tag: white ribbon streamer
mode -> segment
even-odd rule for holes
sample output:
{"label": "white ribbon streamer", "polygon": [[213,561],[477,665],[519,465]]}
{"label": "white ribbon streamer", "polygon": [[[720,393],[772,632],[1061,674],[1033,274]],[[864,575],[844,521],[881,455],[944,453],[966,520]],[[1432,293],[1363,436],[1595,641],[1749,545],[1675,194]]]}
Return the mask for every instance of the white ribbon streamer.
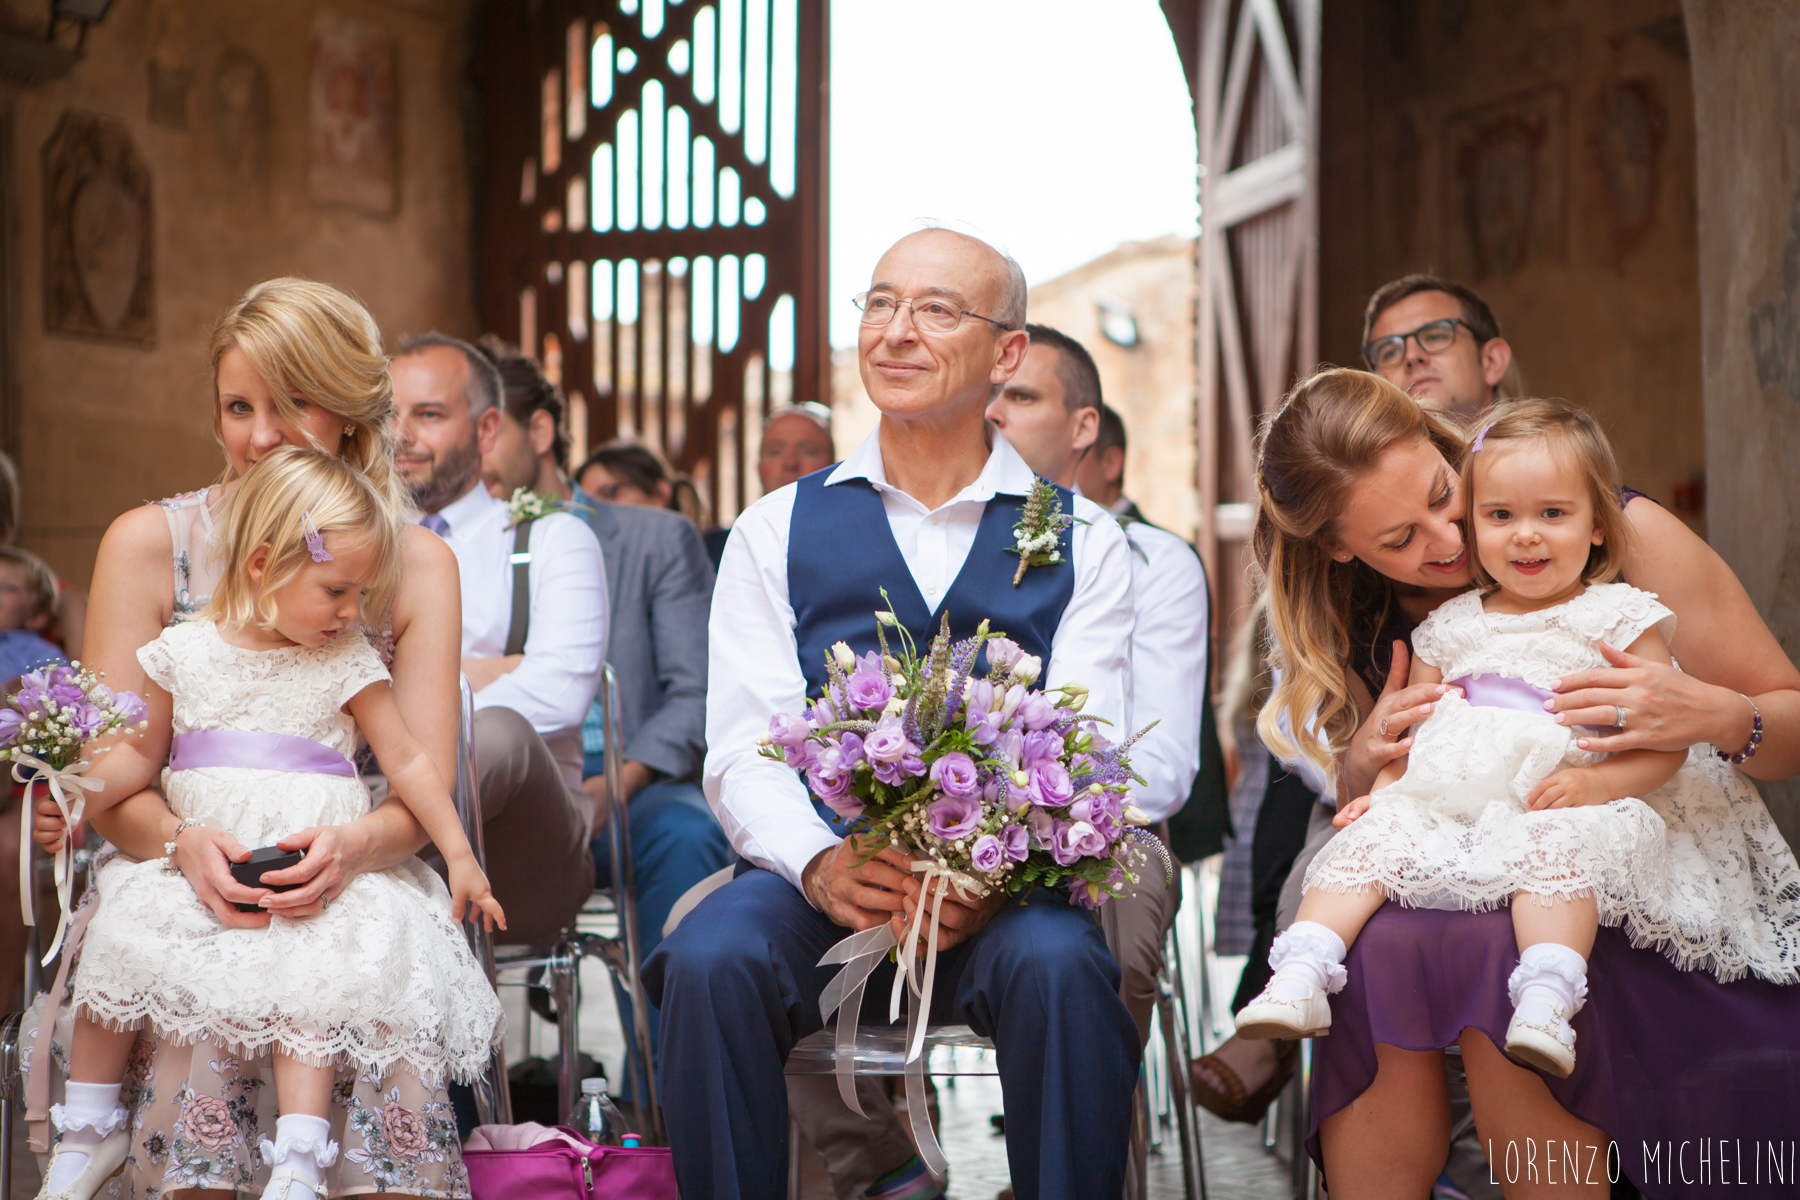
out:
{"label": "white ribbon streamer", "polygon": [[[828,1022],[837,1011],[835,1073],[840,1095],[851,1110],[866,1118],[855,1091],[854,1055],[860,1008],[867,979],[891,949],[900,948],[900,959],[890,996],[890,1023],[899,1019],[902,996],[909,990],[915,999],[908,1007],[905,1067],[909,1120],[922,1163],[939,1179],[946,1175],[949,1166],[931,1124],[926,1098],[923,1050],[936,972],[942,904],[953,886],[960,901],[985,891],[973,878],[929,860],[914,860],[909,869],[923,876],[924,887],[901,942],[887,923],[851,936],[830,947],[818,965],[846,964],[821,995],[821,1017]],[[922,964],[918,952],[922,933],[927,941]],[[924,929],[928,902],[930,910],[929,932]]]}
{"label": "white ribbon streamer", "polygon": [[[30,855],[33,829],[33,789],[40,780],[45,783],[66,826],[61,847],[51,855],[60,913],[54,938],[41,960],[45,966],[59,953],[72,918],[71,898],[75,830],[82,818],[85,807],[85,792],[104,790],[104,781],[87,779],[80,774],[91,766],[91,759],[84,758],[68,767],[59,769],[20,749],[15,749],[12,755],[12,778],[27,785],[22,810],[20,846],[20,894],[23,923],[28,926],[35,925],[34,903],[35,881],[32,876]],[[73,802],[64,792],[65,787],[74,789]]]}

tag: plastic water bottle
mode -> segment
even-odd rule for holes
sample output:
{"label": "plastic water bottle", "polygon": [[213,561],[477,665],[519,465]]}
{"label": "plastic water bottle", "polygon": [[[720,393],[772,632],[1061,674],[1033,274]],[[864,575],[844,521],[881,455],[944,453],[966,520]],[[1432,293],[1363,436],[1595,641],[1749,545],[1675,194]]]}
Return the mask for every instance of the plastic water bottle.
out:
{"label": "plastic water bottle", "polygon": [[640,1140],[631,1130],[621,1112],[607,1094],[607,1079],[602,1075],[581,1080],[581,1094],[572,1113],[568,1117],[567,1124],[595,1144],[616,1146],[635,1145]]}

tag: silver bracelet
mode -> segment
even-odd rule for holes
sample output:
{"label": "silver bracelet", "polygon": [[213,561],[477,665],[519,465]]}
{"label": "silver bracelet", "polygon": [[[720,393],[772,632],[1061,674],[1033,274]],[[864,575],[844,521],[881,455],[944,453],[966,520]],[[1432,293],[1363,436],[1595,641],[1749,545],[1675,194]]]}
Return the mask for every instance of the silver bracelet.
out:
{"label": "silver bracelet", "polygon": [[180,874],[179,869],[175,866],[174,857],[180,835],[189,828],[198,826],[203,823],[192,819],[181,821],[172,835],[169,841],[165,843],[165,855],[162,870],[165,875],[174,876]]}

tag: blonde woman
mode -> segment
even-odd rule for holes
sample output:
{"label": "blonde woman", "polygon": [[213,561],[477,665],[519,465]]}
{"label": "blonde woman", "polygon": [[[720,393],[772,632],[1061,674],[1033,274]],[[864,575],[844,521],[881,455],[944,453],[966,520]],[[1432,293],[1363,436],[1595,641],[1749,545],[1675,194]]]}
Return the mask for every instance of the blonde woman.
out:
{"label": "blonde woman", "polygon": [[[223,566],[207,549],[218,507],[252,466],[284,444],[326,451],[353,463],[395,512],[405,509],[404,492],[392,469],[391,390],[378,328],[363,306],[334,287],[287,277],[255,286],[220,318],[209,345],[215,397],[212,425],[228,462],[224,483],[127,512],[108,529],[96,560],[87,630],[87,660],[106,672],[108,684],[152,697],[151,731],[169,729],[168,693],[152,687],[135,651],[206,607]],[[93,822],[114,847],[140,861],[167,857],[222,924],[233,929],[265,929],[274,915],[291,920],[317,916],[360,875],[404,864],[426,843],[425,832],[403,804],[383,804],[353,822],[297,830],[282,845],[307,851],[300,865],[264,878],[286,891],[247,888],[233,880],[228,867],[251,851],[227,830],[179,820],[156,786],[170,748],[165,737],[125,739],[94,768],[113,793],[130,796]],[[144,1034],[132,1050],[125,1094],[135,1137],[122,1179],[129,1198],[186,1189],[235,1191],[253,1186],[252,1139],[274,1126],[269,1058],[225,1056],[208,1043],[181,1045]],[[380,1077],[341,1072],[332,1094],[333,1137],[345,1145],[335,1189],[443,1196],[466,1189],[446,1093],[403,1064]],[[442,778],[454,779],[461,621],[457,564],[446,544],[409,523],[401,531],[402,578],[385,629],[377,632],[399,709]],[[53,814],[39,810],[40,838],[59,835]]]}
{"label": "blonde woman", "polygon": [[[1482,1140],[1497,1157],[1554,1139],[1605,1151],[1611,1134],[1626,1151],[1621,1169],[1645,1186],[1638,1145],[1681,1137],[1683,1105],[1744,1137],[1800,1124],[1786,1065],[1800,1057],[1800,991],[1754,979],[1724,985],[1706,973],[1680,971],[1652,949],[1635,949],[1615,930],[1603,930],[1593,948],[1594,985],[1574,1028],[1592,1050],[1566,1080],[1551,1080],[1511,1062],[1498,1051],[1511,1015],[1504,982],[1518,958],[1509,914],[1402,909],[1389,905],[1369,921],[1351,954],[1351,985],[1332,999],[1332,1035],[1319,1041],[1314,1110],[1317,1140],[1336,1199],[1425,1194],[1445,1163],[1449,1123],[1442,1047],[1460,1044]],[[1268,587],[1279,681],[1259,727],[1278,757],[1309,757],[1334,772],[1341,800],[1365,794],[1380,768],[1411,749],[1407,730],[1450,690],[1444,683],[1406,686],[1411,628],[1473,582],[1462,523],[1468,512],[1459,473],[1467,449],[1462,431],[1376,375],[1329,369],[1300,384],[1266,424],[1258,445],[1259,514],[1253,544]],[[1603,752],[1637,749],[1731,754],[1754,779],[1781,780],[1800,767],[1800,677],[1724,563],[1674,517],[1633,492],[1623,495],[1635,549],[1625,562],[1624,581],[1656,595],[1676,616],[1678,670],[1607,648],[1609,668],[1575,672],[1558,680],[1547,709],[1564,725],[1625,726],[1582,747]],[[1508,1195],[1581,1195],[1591,1175],[1534,1182],[1515,1171]],[[1690,1082],[1710,1071],[1732,1073],[1729,1098]],[[1320,730],[1329,749],[1287,737],[1284,728]]]}

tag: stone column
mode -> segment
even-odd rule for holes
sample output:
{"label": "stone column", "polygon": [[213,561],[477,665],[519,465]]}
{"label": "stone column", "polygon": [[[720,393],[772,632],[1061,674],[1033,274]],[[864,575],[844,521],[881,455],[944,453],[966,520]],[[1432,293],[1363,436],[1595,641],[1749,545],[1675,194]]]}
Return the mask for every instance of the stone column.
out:
{"label": "stone column", "polygon": [[[1684,0],[1695,97],[1708,523],[1711,543],[1733,568],[1791,658],[1800,659],[1800,0]],[[1800,780],[1762,789],[1790,844],[1800,847]]]}

